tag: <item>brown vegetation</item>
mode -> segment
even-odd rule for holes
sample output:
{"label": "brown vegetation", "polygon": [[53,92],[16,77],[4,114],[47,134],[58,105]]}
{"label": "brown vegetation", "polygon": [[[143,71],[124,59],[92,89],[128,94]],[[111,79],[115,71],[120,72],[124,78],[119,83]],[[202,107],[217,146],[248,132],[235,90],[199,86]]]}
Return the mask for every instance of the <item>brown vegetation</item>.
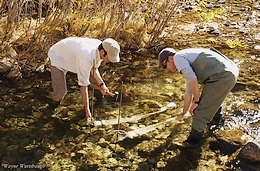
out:
{"label": "brown vegetation", "polygon": [[61,39],[70,36],[78,36],[91,37],[101,39],[108,37],[112,37],[120,41],[123,47],[139,49],[140,47],[149,46],[155,41],[177,9],[178,1],[167,0],[162,2],[158,1],[136,1],[138,0],[124,1],[94,0],[71,0],[67,1],[51,0],[29,0],[17,1],[9,0],[4,2],[0,6],[0,36],[0,48],[2,52],[10,47],[14,48],[18,54],[20,62],[23,58],[32,59],[26,62],[28,65],[32,62],[38,62],[45,59],[47,50],[52,44]]}
{"label": "brown vegetation", "polygon": [[[89,37],[101,39],[111,37],[119,41],[123,52],[126,50],[137,51],[143,48],[150,50],[148,51],[156,50],[156,54],[160,48],[167,46],[173,46],[177,48],[195,46],[198,44],[229,48],[243,47],[243,43],[254,43],[257,30],[252,27],[246,18],[241,18],[237,11],[233,12],[234,10],[226,11],[230,8],[221,7],[230,5],[213,2],[190,0],[192,1],[170,0],[159,1],[153,0],[90,0],[24,0],[20,1],[16,0],[6,0],[0,4],[0,60],[9,57],[6,61],[12,63],[12,67],[14,71],[29,74],[41,65],[46,62],[47,52],[51,45],[63,38],[71,36]],[[246,28],[238,25],[238,20],[244,20],[243,22]],[[256,18],[256,15],[247,15],[242,17],[247,17]],[[223,15],[226,13],[231,13],[231,16]],[[210,7],[213,3],[215,7]],[[215,21],[220,24],[210,22]]]}

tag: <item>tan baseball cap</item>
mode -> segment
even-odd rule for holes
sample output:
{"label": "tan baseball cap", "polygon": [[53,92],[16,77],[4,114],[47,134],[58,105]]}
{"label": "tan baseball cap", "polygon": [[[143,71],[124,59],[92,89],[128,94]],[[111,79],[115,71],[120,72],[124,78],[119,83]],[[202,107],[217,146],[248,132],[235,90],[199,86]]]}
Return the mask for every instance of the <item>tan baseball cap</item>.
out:
{"label": "tan baseball cap", "polygon": [[119,46],[118,42],[111,38],[109,38],[105,39],[102,43],[102,45],[105,51],[107,52],[109,61],[113,63],[119,62],[120,60],[119,54],[120,50],[120,46]]}
{"label": "tan baseball cap", "polygon": [[173,48],[165,48],[159,53],[158,58],[158,62],[159,64],[157,70],[158,68],[158,70],[162,68],[163,64],[164,61],[170,56],[174,56],[176,52]]}

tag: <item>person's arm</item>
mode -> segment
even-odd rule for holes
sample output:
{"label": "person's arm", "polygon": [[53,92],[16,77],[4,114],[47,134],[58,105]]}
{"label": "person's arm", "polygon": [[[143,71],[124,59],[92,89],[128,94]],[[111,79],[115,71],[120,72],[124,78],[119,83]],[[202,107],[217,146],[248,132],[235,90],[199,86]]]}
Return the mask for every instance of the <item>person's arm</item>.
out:
{"label": "person's arm", "polygon": [[192,104],[192,106],[190,106],[192,101],[192,98],[193,96],[195,101],[199,101],[200,96],[198,83],[197,78],[194,72],[191,67],[185,67],[181,72],[184,76],[186,79],[186,88],[184,100],[184,105],[182,113],[179,115],[184,115],[189,109],[190,107],[190,113],[193,117],[194,113],[193,114],[194,109],[199,105],[195,104]]}
{"label": "person's arm", "polygon": [[192,99],[192,96],[185,94],[184,99],[184,104],[182,113],[179,115],[183,115],[182,116],[186,114],[189,109]]}
{"label": "person's arm", "polygon": [[200,96],[199,88],[197,79],[195,79],[188,83],[190,84],[186,85],[189,86],[189,90],[186,91],[191,91],[192,93],[193,94],[187,93],[185,93],[184,99],[184,103],[183,110],[180,114],[181,116],[182,114],[182,116],[186,114],[189,109],[191,110],[189,111],[192,116],[194,115],[194,110],[197,108],[198,104],[194,103],[191,105],[192,99],[192,94],[193,96],[194,101],[199,102]]}
{"label": "person's arm", "polygon": [[102,78],[99,72],[98,68],[96,68],[92,67],[91,72],[91,73],[96,81],[97,81],[98,84],[101,88],[101,93],[105,95],[108,91],[109,93],[109,91]]}
{"label": "person's arm", "polygon": [[87,86],[81,86],[80,89],[81,94],[82,98],[82,100],[85,110],[87,120],[88,118],[92,118],[92,115],[90,111],[89,104],[88,90]]}
{"label": "person's arm", "polygon": [[[193,98],[194,102],[199,102],[200,98],[199,86],[198,83],[197,79],[192,79],[194,80],[190,81],[189,85],[193,95]],[[194,113],[194,108],[195,110],[198,106],[198,105],[197,103],[193,103],[190,108],[190,113],[193,117]],[[191,98],[190,100],[192,100]]]}
{"label": "person's arm", "polygon": [[193,100],[195,101],[199,101],[200,100],[200,96],[199,87],[197,79],[193,79],[189,84],[191,90],[193,95]]}

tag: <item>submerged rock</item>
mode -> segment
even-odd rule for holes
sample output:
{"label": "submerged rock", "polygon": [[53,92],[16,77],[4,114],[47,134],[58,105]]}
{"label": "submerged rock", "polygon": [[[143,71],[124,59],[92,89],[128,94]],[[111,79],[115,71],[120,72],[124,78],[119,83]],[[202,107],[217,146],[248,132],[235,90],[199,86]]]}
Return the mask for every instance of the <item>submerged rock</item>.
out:
{"label": "submerged rock", "polygon": [[137,151],[138,151],[139,155],[143,155],[147,156],[147,155],[149,156],[154,155],[158,153],[158,151],[163,150],[161,149],[165,143],[164,141],[159,141],[155,139],[148,141],[144,141],[136,146],[134,149]]}

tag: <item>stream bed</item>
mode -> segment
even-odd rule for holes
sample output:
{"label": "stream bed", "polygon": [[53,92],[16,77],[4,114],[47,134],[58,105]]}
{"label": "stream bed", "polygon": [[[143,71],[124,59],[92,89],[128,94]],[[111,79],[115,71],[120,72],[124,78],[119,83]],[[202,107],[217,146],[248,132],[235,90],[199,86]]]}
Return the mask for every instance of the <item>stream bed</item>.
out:
{"label": "stream bed", "polygon": [[[56,109],[52,109],[46,101],[51,95],[52,91],[49,72],[35,72],[18,80],[11,80],[1,77],[0,86],[0,170],[45,170],[58,171],[62,170],[79,171],[176,171],[182,170],[189,171],[219,171],[226,170],[249,171],[257,171],[259,163],[247,164],[235,159],[240,150],[247,142],[253,142],[259,146],[260,138],[260,77],[259,24],[248,22],[247,18],[254,16],[255,21],[259,23],[259,3],[250,9],[252,1],[247,1],[226,1],[225,7],[229,12],[229,16],[223,15],[218,18],[218,22],[224,24],[220,27],[216,27],[215,23],[195,23],[185,21],[192,21],[188,12],[183,12],[178,19],[183,24],[170,26],[165,29],[165,34],[172,34],[173,39],[167,39],[157,43],[171,46],[178,50],[194,46],[208,47],[209,39],[218,41],[214,47],[231,59],[239,66],[240,74],[236,85],[223,103],[223,110],[226,121],[223,129],[212,131],[208,130],[204,139],[200,146],[195,148],[184,148],[174,144],[186,139],[191,128],[191,116],[187,113],[183,119],[176,118],[182,109],[185,81],[180,73],[169,73],[157,70],[157,56],[160,46],[144,50],[135,51],[124,49],[121,54],[121,61],[117,64],[101,64],[100,71],[107,85],[111,92],[119,92],[119,98],[106,96],[101,102],[98,90],[89,89],[91,107],[97,126],[89,127],[86,121],[76,75],[67,73],[67,82],[68,92],[62,102]],[[236,37],[246,46],[231,48],[221,41],[231,37],[234,41]],[[190,35],[196,33],[196,38],[190,40]]]}
{"label": "stream bed", "polygon": [[[114,64],[101,65],[103,76],[111,92],[118,91],[120,95],[117,101],[112,97],[106,96],[102,102],[98,104],[98,96],[92,97],[92,88],[89,89],[90,99],[93,104],[93,115],[97,121],[122,118],[128,118],[138,115],[138,120],[132,120],[125,122],[89,127],[87,125],[75,74],[67,74],[68,93],[63,101],[55,110],[51,109],[44,99],[51,96],[50,72],[36,73],[19,81],[1,80],[0,124],[0,132],[1,136],[0,147],[1,170],[5,170],[8,164],[13,167],[22,164],[35,170],[43,169],[50,170],[172,170],[172,166],[184,170],[194,169],[201,170],[225,170],[236,166],[227,165],[234,150],[221,151],[220,147],[212,144],[218,140],[209,134],[203,143],[201,147],[189,149],[178,147],[174,142],[185,140],[189,133],[191,124],[191,117],[187,113],[184,119],[171,122],[165,122],[166,120],[177,116],[182,108],[182,102],[185,83],[181,75],[177,73],[168,73],[156,70],[157,60],[150,58],[138,61],[141,57],[137,54],[130,54],[126,64],[123,59],[119,67]],[[247,77],[240,77],[237,84],[228,96],[223,105],[226,121],[224,130],[239,130],[243,133],[236,136],[242,140],[259,143],[260,138],[259,87],[257,82],[260,74]],[[146,133],[127,138],[125,133],[147,127],[154,124],[159,124],[155,128]],[[256,65],[257,61],[252,60],[245,63],[259,72],[259,65]],[[157,112],[170,103],[175,104],[170,108]],[[247,73],[247,68],[244,64],[239,66]],[[244,53],[241,59],[245,59],[248,54]],[[153,112],[156,114],[145,116]],[[231,135],[235,139],[236,135]]]}

